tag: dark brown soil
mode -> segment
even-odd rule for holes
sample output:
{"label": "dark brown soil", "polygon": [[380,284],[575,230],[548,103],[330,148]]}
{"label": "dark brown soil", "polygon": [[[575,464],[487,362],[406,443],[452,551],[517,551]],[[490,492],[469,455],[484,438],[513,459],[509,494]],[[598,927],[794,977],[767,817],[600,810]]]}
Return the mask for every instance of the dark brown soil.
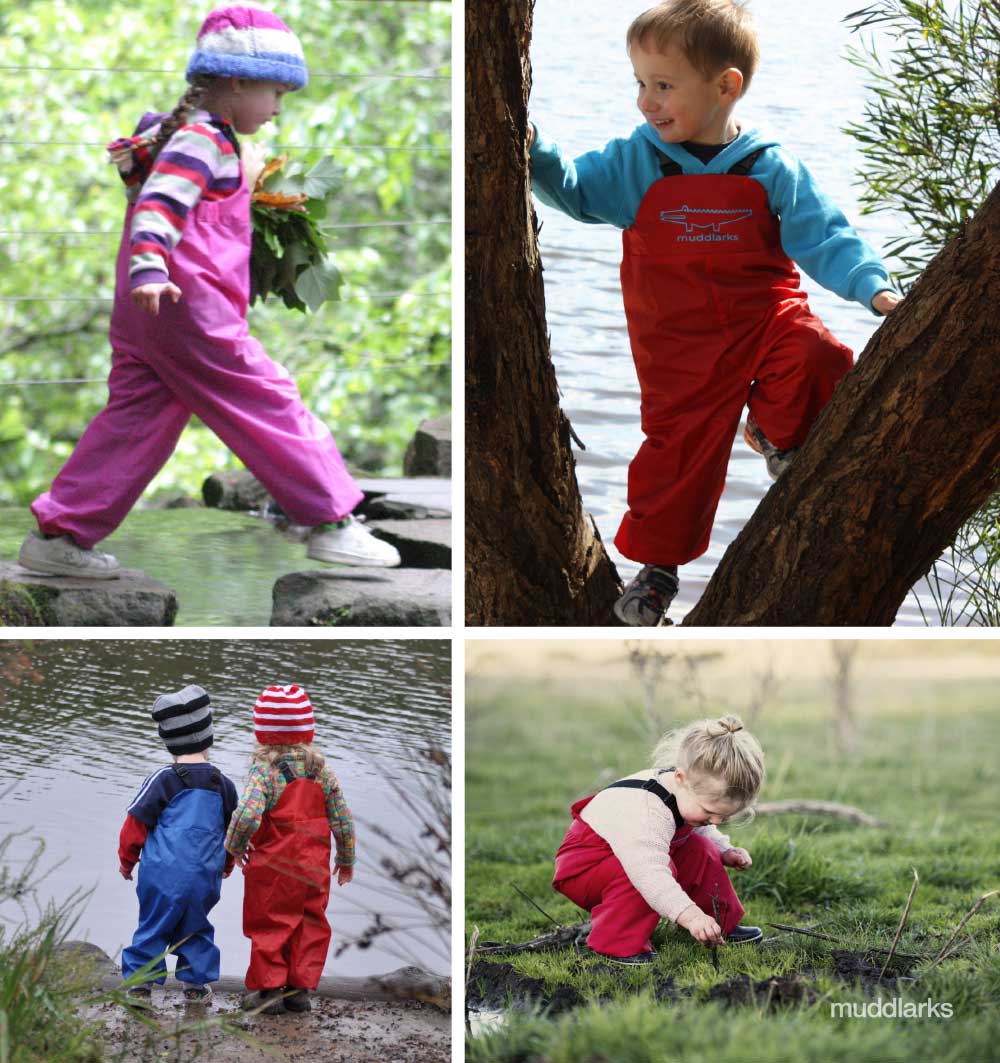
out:
{"label": "dark brown soil", "polygon": [[[578,1006],[584,1002],[578,991],[570,985],[559,985],[554,992],[548,990],[543,981],[522,975],[509,963],[475,959],[466,997],[469,1009],[493,1011],[530,1004],[547,1008],[550,1014],[558,1014]],[[815,980],[819,969],[810,968],[755,982],[746,974],[712,987],[707,998],[736,1006],[765,1007],[772,1011],[783,1007],[813,1004],[819,998]],[[905,980],[909,962],[895,956],[883,979],[879,979],[883,958],[864,951],[832,950],[833,974],[844,983],[859,984],[866,993],[873,994],[878,988],[894,989],[898,980]],[[677,989],[672,977],[661,975],[654,970],[647,984],[657,999],[664,1002],[678,999],[690,992]],[[599,970],[620,974],[628,968],[601,964]]]}

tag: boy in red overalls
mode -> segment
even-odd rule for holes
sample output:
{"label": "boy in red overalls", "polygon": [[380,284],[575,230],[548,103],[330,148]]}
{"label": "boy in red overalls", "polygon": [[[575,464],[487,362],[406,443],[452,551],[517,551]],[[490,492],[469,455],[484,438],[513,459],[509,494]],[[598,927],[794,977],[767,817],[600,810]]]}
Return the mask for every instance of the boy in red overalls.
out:
{"label": "boy in red overalls", "polygon": [[629,136],[571,161],[529,124],[533,192],[544,202],[584,222],[613,224],[623,229],[622,289],[631,345],[641,391],[641,422],[645,439],[629,468],[628,509],[614,541],[620,552],[644,566],[614,607],[619,618],[630,625],[659,625],[678,589],[678,567],[705,552],[724,483],[730,451],[744,405],[750,408],[744,439],[765,457],[772,480],[784,471],[852,361],[852,352],[836,340],[809,309],[793,259],[822,285],[880,315],[890,312],[900,300],[879,257],[857,235],[838,208],[820,192],[805,166],[775,140],[736,122],[732,112],[749,85],[760,55],[747,10],[730,0],[670,0],[641,14],[628,29],[627,46],[638,84],[638,105],[645,122]]}
{"label": "boy in red overalls", "polygon": [[332,933],[325,915],[330,891],[331,832],[336,842],[335,872],[340,886],[352,881],[355,856],[353,820],[334,774],[326,767],[323,756],[313,746],[315,719],[307,693],[297,685],[267,687],[257,700],[254,710],[255,747],[247,783],[226,835],[225,846],[244,870],[244,933],[251,941],[251,958],[245,981],[252,994],[244,1003],[248,1008],[263,1006],[264,1014],[311,1011],[308,991],[319,985]]}

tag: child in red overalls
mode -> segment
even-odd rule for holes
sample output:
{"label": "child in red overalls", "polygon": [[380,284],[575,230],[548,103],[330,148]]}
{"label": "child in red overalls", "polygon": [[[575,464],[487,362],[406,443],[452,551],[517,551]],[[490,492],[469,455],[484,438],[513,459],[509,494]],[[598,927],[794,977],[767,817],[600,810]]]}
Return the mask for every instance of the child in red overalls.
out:
{"label": "child in red overalls", "polygon": [[737,848],[714,826],[751,807],[765,774],[761,746],[735,715],[703,720],[665,736],[654,752],[654,767],[631,775],[572,805],[572,824],[557,852],[553,887],[591,915],[592,927],[586,945],[604,958],[627,966],[653,963],[655,953],[649,939],[662,917],[686,929],[694,939],[709,947],[758,942],[763,938],[760,928],[739,925],[744,911],[724,868],[744,869],[753,863],[748,850]]}
{"label": "child in red overalls", "polygon": [[678,589],[678,567],[705,553],[725,479],[729,456],[743,408],[749,406],[745,441],[765,457],[772,480],[784,471],[852,362],[852,352],[834,338],[808,307],[795,262],[822,285],[878,314],[889,313],[900,300],[878,255],[860,239],[840,210],[820,191],[805,166],[772,137],[738,123],[732,113],[757,68],[760,50],[747,10],[733,0],[668,0],[636,18],[627,32],[627,47],[636,78],[643,123],[630,135],[572,160],[529,125],[532,189],[541,201],[587,223],[610,223],[623,230],[622,290],[631,346],[641,392],[641,424],[645,439],[628,470],[628,508],[614,541],[620,552],[644,566],[615,605],[617,617],[631,625],[658,626]]}
{"label": "child in red overalls", "polygon": [[191,415],[197,416],[244,462],[295,523],[311,528],[307,552],[313,560],[389,568],[401,562],[395,547],[377,539],[351,515],[364,496],[347,469],[328,429],[306,408],[287,369],[272,361],[247,329],[251,240],[250,199],[263,160],[244,158],[237,135],[252,134],[280,113],[283,95],[308,83],[301,43],[279,17],[255,5],[235,3],[212,10],[202,26],[186,74],[191,85],[171,114],[145,114],[133,135],[108,146],[125,182],[128,204],[118,258],[110,337],[113,352],[107,407],[93,420],[52,485],[30,506],[39,526],[22,543],[19,564],[35,572],[98,579],[118,578],[121,565],[94,545],[114,531],[173,451]]}
{"label": "child in red overalls", "polygon": [[251,958],[245,981],[252,994],[244,1004],[251,1008],[264,1005],[264,1014],[311,1011],[308,991],[319,985],[332,932],[325,916],[330,890],[331,832],[336,842],[335,873],[341,887],[352,880],[355,857],[353,820],[334,774],[327,768],[323,757],[313,746],[315,716],[306,691],[297,685],[267,687],[257,700],[254,710],[255,747],[247,783],[226,835],[225,849],[235,857],[244,871],[244,934],[251,940]]}

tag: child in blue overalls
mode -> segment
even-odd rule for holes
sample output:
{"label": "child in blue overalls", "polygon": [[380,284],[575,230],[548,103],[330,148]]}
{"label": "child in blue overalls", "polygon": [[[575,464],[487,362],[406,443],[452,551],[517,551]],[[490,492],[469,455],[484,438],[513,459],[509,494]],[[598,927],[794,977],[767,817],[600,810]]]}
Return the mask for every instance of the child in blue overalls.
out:
{"label": "child in blue overalls", "polygon": [[706,551],[742,409],[750,406],[744,440],[765,457],[772,480],[786,469],[853,359],[852,352],[834,338],[808,307],[795,262],[823,286],[879,315],[889,313],[902,298],[892,291],[885,265],[817,186],[804,165],[774,139],[737,122],[733,113],[760,60],[756,35],[746,8],[732,0],[670,0],[644,12],[629,26],[627,41],[643,122],[632,134],[572,160],[529,125],[532,189],[541,201],[583,222],[612,224],[623,230],[622,291],[631,347],[641,392],[641,425],[645,438],[628,469],[628,508],[614,541],[621,553],[644,566],[615,604],[617,617],[631,626],[658,626],[678,589],[678,568]]}
{"label": "child in blue overalls", "polygon": [[[163,985],[166,975],[165,953],[172,950],[178,957],[175,977],[185,985],[184,996],[187,1002],[203,1003],[211,999],[210,983],[219,979],[220,959],[209,914],[220,898],[222,878],[229,876],[235,863],[226,853],[222,842],[238,798],[234,783],[208,762],[205,750],[214,742],[209,694],[194,684],[176,693],[160,696],[151,711],[160,735],[175,762],[149,775],[130,806],[120,836],[120,874],[129,881],[138,861],[139,922],[131,945],[122,952],[122,975],[126,980],[142,967],[159,958],[152,980]],[[128,990],[131,1003],[149,1006],[151,994],[148,984]]]}

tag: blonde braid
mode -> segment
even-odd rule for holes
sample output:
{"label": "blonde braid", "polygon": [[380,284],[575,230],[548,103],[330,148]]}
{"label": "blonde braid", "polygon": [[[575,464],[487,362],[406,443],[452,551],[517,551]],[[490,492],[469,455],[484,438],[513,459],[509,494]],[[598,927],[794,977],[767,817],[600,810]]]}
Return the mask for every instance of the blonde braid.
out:
{"label": "blonde braid", "polygon": [[212,80],[209,76],[197,76],[191,83],[171,113],[162,121],[156,134],[143,139],[137,146],[147,146],[154,156],[185,122],[189,111],[198,107]]}

